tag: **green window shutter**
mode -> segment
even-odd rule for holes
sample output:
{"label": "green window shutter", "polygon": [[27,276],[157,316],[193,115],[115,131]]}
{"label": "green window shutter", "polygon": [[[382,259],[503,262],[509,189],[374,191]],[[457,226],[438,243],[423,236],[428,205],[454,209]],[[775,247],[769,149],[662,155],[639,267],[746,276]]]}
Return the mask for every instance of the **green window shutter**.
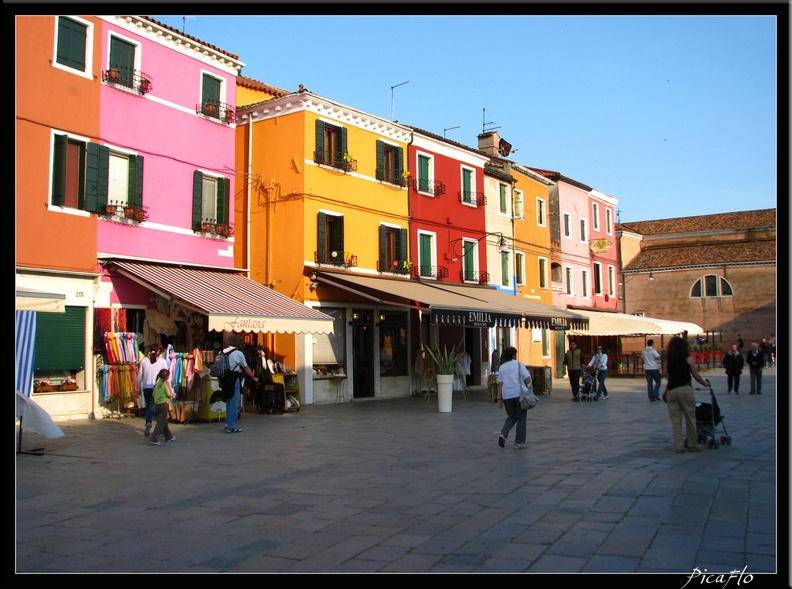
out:
{"label": "green window shutter", "polygon": [[199,171],[194,171],[193,186],[193,200],[192,223],[192,229],[195,231],[201,231],[202,211],[202,194],[203,174]]}
{"label": "green window shutter", "polygon": [[463,188],[464,194],[466,198],[470,199],[473,191],[472,188],[472,171],[464,169],[463,172]]}
{"label": "green window shutter", "polygon": [[56,59],[58,63],[81,71],[85,71],[85,63],[87,36],[86,31],[87,27],[67,17],[62,16],[58,18],[58,32],[57,55]]}
{"label": "green window shutter", "polygon": [[52,182],[53,186],[52,197],[52,204],[61,206],[65,203],[66,183],[66,174],[68,137],[64,135],[55,135],[54,151],[53,156],[53,169]]}
{"label": "green window shutter", "polygon": [[384,157],[385,153],[385,145],[383,141],[377,140],[376,145],[376,179],[381,181],[385,179],[384,175],[385,165]]}
{"label": "green window shutter", "polygon": [[84,369],[85,337],[85,308],[67,306],[64,313],[37,313],[36,321],[35,370],[65,370],[78,371]]}
{"label": "green window shutter", "polygon": [[334,216],[332,242],[333,250],[338,250],[343,258],[344,252],[344,216]]}
{"label": "green window shutter", "polygon": [[430,235],[424,234],[420,235],[420,243],[421,241],[419,256],[420,254],[420,265],[422,269],[421,275],[431,275],[431,270],[427,268],[433,265],[431,256],[432,252],[432,239]]}
{"label": "green window shutter", "polygon": [[463,267],[465,274],[466,279],[471,280],[473,279],[473,274],[475,266],[475,262],[474,253],[476,248],[471,242],[466,244],[467,247],[463,246],[465,250],[463,261]]}
{"label": "green window shutter", "polygon": [[343,163],[343,156],[348,152],[347,145],[347,129],[341,126],[340,131],[340,135],[341,141],[340,148],[340,153],[336,159],[339,162]]}
{"label": "green window shutter", "polygon": [[396,237],[395,254],[396,259],[403,263],[407,260],[407,229],[399,229]]}
{"label": "green window shutter", "polygon": [[219,80],[209,75],[204,75],[202,82],[202,101],[205,105],[208,102],[217,105],[220,101],[220,88],[221,84]]}
{"label": "green window shutter", "polygon": [[325,262],[327,258],[327,253],[325,248],[326,240],[326,213],[319,213],[317,219],[317,262]]}
{"label": "green window shutter", "polygon": [[324,151],[324,131],[325,125],[323,121],[317,119],[316,124],[316,145],[315,149],[316,151],[314,161],[319,162],[326,162],[330,160],[325,156]]}
{"label": "green window shutter", "polygon": [[384,225],[380,225],[379,230],[379,258],[380,270],[383,271],[387,270],[389,261],[387,258],[387,254],[388,234],[387,229]]}
{"label": "green window shutter", "polygon": [[109,148],[94,143],[87,143],[86,180],[84,194],[81,195],[84,201],[84,208],[89,211],[98,212],[103,212],[104,207],[107,203],[109,179]]}
{"label": "green window shutter", "polygon": [[139,210],[142,208],[142,186],[143,160],[143,156],[129,156],[128,183],[128,188],[127,201],[129,206]]}
{"label": "green window shutter", "polygon": [[117,82],[128,87],[132,87],[134,79],[134,64],[135,46],[126,41],[112,36],[110,45],[109,66],[112,69],[118,69],[121,74]]}
{"label": "green window shutter", "polygon": [[217,184],[217,224],[228,224],[229,222],[230,205],[229,200],[229,189],[230,181],[226,178],[219,178]]}
{"label": "green window shutter", "polygon": [[[501,282],[502,286],[509,286],[509,253],[504,251],[501,255]],[[540,271],[541,274],[541,268]]]}
{"label": "green window shutter", "polygon": [[393,172],[396,183],[400,183],[403,176],[404,167],[403,148],[399,147],[395,147],[393,151],[394,155],[394,168]]}

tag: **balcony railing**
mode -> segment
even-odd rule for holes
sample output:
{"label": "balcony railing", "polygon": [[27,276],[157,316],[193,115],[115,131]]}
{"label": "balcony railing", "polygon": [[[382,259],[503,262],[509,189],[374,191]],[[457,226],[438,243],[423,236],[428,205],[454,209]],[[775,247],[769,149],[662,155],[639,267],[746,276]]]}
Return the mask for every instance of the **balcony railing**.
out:
{"label": "balcony railing", "polygon": [[422,265],[413,266],[413,276],[416,278],[432,278],[441,279],[447,277],[449,273],[448,268],[444,266]]}
{"label": "balcony railing", "polygon": [[462,270],[460,273],[460,277],[463,282],[474,282],[480,284],[485,284],[489,282],[489,273],[480,271],[470,271]]}
{"label": "balcony railing", "polygon": [[397,186],[404,187],[408,186],[410,177],[408,173],[399,172],[398,170],[392,170],[384,168],[376,168],[376,179],[382,182],[386,182]]}
{"label": "balcony railing", "polygon": [[342,267],[346,268],[351,267],[357,267],[358,263],[358,256],[347,252],[335,251],[325,252],[314,251],[314,260],[316,264],[323,265],[330,265],[336,267]]}
{"label": "balcony railing", "polygon": [[412,184],[414,189],[419,192],[436,196],[439,196],[446,193],[446,186],[442,181],[421,179],[413,179]]}
{"label": "balcony railing", "polygon": [[118,88],[138,93],[144,95],[150,92],[153,88],[153,83],[150,75],[139,71],[126,68],[114,67],[106,70],[102,72],[102,81]]}
{"label": "balcony railing", "polygon": [[227,124],[231,124],[236,121],[236,117],[234,108],[223,102],[211,100],[206,100],[196,106],[196,113],[212,119],[215,119],[219,122],[224,122]]}
{"label": "balcony railing", "polygon": [[471,205],[478,207],[485,206],[486,204],[486,198],[482,192],[460,191],[459,194],[459,199],[461,203]]}
{"label": "balcony railing", "polygon": [[405,274],[409,274],[410,272],[411,265],[409,261],[405,259],[393,260],[386,262],[377,261],[377,270],[382,273]]}
{"label": "balcony railing", "polygon": [[345,172],[357,171],[357,160],[353,159],[348,153],[328,151],[324,150],[316,150],[314,153],[314,162],[318,164],[327,166],[342,170]]}

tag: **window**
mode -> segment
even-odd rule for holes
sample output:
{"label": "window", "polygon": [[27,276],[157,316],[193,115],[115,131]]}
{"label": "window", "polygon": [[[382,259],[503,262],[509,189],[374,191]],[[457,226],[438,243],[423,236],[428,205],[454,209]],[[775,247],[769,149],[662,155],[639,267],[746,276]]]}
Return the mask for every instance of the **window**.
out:
{"label": "window", "polygon": [[436,278],[437,274],[435,266],[436,252],[435,246],[436,238],[434,234],[421,232],[419,230],[418,237],[418,244],[419,250],[418,254],[419,264],[419,268],[418,272],[421,277],[432,277]]}
{"label": "window", "polygon": [[[714,275],[707,275],[695,281],[691,289],[690,296],[694,298],[700,298],[703,296],[708,298],[717,297],[724,297],[733,296],[733,291],[731,285],[725,278]],[[705,294],[702,296],[702,285]]]}
{"label": "window", "polygon": [[588,298],[590,296],[589,289],[589,274],[588,270],[582,270],[581,275],[582,280],[581,281],[581,293],[584,298]]}
{"label": "window", "polygon": [[551,282],[561,284],[563,281],[563,277],[561,265],[556,262],[552,262],[550,268]]}
{"label": "window", "polygon": [[380,140],[376,141],[376,177],[378,181],[383,181],[402,186],[404,185],[403,168],[404,168],[403,149]]}
{"label": "window", "polygon": [[587,225],[587,220],[585,219],[580,219],[580,231],[581,233],[580,238],[582,242],[586,242],[588,238]]}
{"label": "window", "polygon": [[500,256],[501,266],[501,285],[507,287],[511,285],[510,255],[510,252],[501,252]]}
{"label": "window", "polygon": [[613,229],[612,224],[612,209],[608,208],[605,209],[606,219],[606,230],[607,234],[612,234]]}
{"label": "window", "polygon": [[85,369],[84,351],[85,347],[85,320],[86,308],[66,306],[65,313],[37,313],[36,322],[36,333],[34,357],[34,375],[40,377],[44,377],[56,371],[78,372]]}
{"label": "window", "polygon": [[379,314],[380,377],[395,376],[407,376],[409,372],[407,336],[407,314],[402,311],[386,311]]}
{"label": "window", "polygon": [[127,205],[139,210],[142,206],[143,157],[111,151],[108,147],[75,139],[66,135],[54,134],[54,142],[52,187],[52,205],[81,209],[104,215],[106,205],[114,202],[122,206]]}
{"label": "window", "polygon": [[207,74],[203,74],[202,79],[201,108],[201,112],[205,115],[215,118],[220,118],[221,92],[222,80],[213,76]]}
{"label": "window", "polygon": [[229,200],[230,186],[230,179],[206,174],[196,170],[193,179],[193,206],[192,225],[193,231],[201,231],[203,223],[209,223],[219,225],[229,225],[229,218],[230,204]]}
{"label": "window", "polygon": [[508,194],[508,185],[500,182],[499,187],[499,212],[504,214],[508,214],[508,201],[509,203]]}
{"label": "window", "polygon": [[463,281],[478,281],[477,271],[478,247],[477,241],[473,240],[463,239],[462,241],[463,261]]}
{"label": "window", "polygon": [[433,194],[433,161],[430,156],[422,154],[418,154],[417,161],[417,190],[421,192]]}
{"label": "window", "polygon": [[594,294],[602,294],[602,266],[600,262],[594,262]]}
{"label": "window", "polygon": [[592,224],[594,232],[599,230],[599,203],[592,203]]}
{"label": "window", "polygon": [[549,288],[548,262],[548,258],[538,257],[539,283],[539,287],[543,289]]}
{"label": "window", "polygon": [[513,190],[514,198],[514,217],[517,219],[524,219],[524,207],[523,192],[519,190]]}
{"label": "window", "polygon": [[566,294],[570,296],[574,296],[574,288],[573,271],[572,267],[565,267]]}
{"label": "window", "polygon": [[345,264],[344,247],[344,220],[343,216],[320,212],[318,215],[317,236],[317,252],[316,259],[317,263],[329,263],[339,265]]}
{"label": "window", "polygon": [[616,296],[615,281],[615,267],[609,264],[608,269],[608,291],[611,296]]}
{"label": "window", "polygon": [[526,283],[525,277],[526,273],[525,266],[525,254],[521,252],[515,252],[515,281],[517,285],[525,285]]}
{"label": "window", "polygon": [[130,42],[115,36],[111,35],[109,57],[108,70],[118,70],[118,77],[112,82],[131,88],[134,86],[135,71],[135,54],[136,46]]}
{"label": "window", "polygon": [[90,50],[92,41],[93,26],[88,22],[64,16],[59,16],[57,24],[57,37],[55,45],[55,56],[54,63],[69,69],[89,74],[91,70]]}
{"label": "window", "polygon": [[539,226],[546,226],[546,204],[545,199],[537,198],[536,202],[537,224]]}
{"label": "window", "polygon": [[384,225],[380,225],[379,234],[380,251],[379,258],[379,271],[384,272],[409,273],[409,263],[407,255],[407,230],[401,228]]}
{"label": "window", "polygon": [[542,353],[543,357],[550,357],[551,353],[550,348],[551,341],[550,334],[550,330],[546,329],[542,329]]}
{"label": "window", "polygon": [[563,231],[565,237],[571,238],[571,215],[568,213],[563,213]]}
{"label": "window", "polygon": [[321,307],[317,309],[333,318],[333,329],[331,334],[323,334],[319,333],[312,335],[313,345],[313,350],[312,355],[314,364],[335,364],[344,365],[346,361],[346,310],[343,308],[335,308]]}
{"label": "window", "polygon": [[473,172],[470,168],[462,168],[462,198],[460,199],[464,204],[473,205],[477,204],[476,199],[475,184]]}

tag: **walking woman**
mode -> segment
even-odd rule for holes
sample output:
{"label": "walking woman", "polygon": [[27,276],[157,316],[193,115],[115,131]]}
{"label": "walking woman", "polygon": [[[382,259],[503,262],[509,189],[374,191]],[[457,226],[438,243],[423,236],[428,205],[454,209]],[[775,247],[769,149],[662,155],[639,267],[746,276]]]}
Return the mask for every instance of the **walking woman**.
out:
{"label": "walking woman", "polygon": [[[668,342],[666,359],[667,385],[664,397],[667,403],[669,416],[672,424],[675,448],[677,454],[684,452],[686,446],[689,452],[697,452],[701,450],[698,441],[695,412],[695,396],[691,384],[691,377],[700,384],[709,388],[709,381],[704,379],[700,376],[695,363],[689,353],[687,339],[676,336]],[[686,439],[682,434],[682,424],[683,416],[686,424]]]}
{"label": "walking woman", "polygon": [[522,380],[527,386],[531,381],[531,376],[526,367],[516,360],[517,350],[513,347],[507,347],[502,356],[497,379],[498,385],[498,391],[497,400],[499,409],[505,407],[507,415],[497,442],[501,448],[505,447],[505,441],[511,428],[516,424],[515,449],[525,449],[527,412],[520,407],[519,397],[521,388],[520,384]]}
{"label": "walking woman", "polygon": [[156,412],[156,424],[152,433],[149,439],[150,443],[157,446],[161,445],[158,439],[163,433],[167,442],[175,441],[175,437],[170,430],[168,422],[168,406],[171,399],[175,399],[177,395],[172,389],[168,381],[170,374],[169,370],[166,368],[159,371],[153,390]]}

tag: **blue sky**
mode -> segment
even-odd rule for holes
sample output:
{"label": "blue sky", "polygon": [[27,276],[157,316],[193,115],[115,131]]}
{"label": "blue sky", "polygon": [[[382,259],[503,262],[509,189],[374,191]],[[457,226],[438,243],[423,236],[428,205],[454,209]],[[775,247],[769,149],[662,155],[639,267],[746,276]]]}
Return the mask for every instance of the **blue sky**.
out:
{"label": "blue sky", "polygon": [[300,83],[316,94],[369,113],[427,130],[475,148],[480,132],[494,130],[513,146],[512,160],[523,165],[554,170],[616,198],[620,221],[625,222],[776,207],[777,188],[778,88],[788,79],[777,79],[777,20],[775,16],[384,16],[249,16],[151,15],[157,20],[240,57],[243,75],[288,91],[296,91]]}

